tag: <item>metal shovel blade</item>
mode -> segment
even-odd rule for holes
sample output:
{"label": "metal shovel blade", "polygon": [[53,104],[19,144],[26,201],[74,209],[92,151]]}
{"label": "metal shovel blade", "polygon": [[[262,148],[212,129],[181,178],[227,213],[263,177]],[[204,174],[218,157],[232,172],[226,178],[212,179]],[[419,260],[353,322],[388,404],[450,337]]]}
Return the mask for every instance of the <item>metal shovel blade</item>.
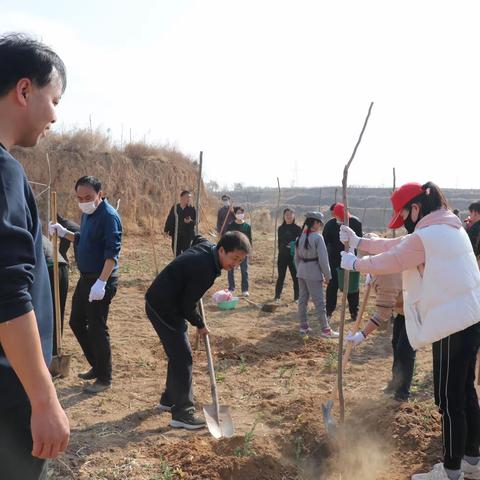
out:
{"label": "metal shovel blade", "polygon": [[326,404],[322,404],[322,410],[323,418],[326,430],[328,435],[334,435],[336,432],[336,424],[332,416],[333,400],[328,400]]}
{"label": "metal shovel blade", "polygon": [[219,417],[218,422],[214,405],[204,405],[203,410],[208,429],[214,438],[218,439],[223,437],[228,438],[232,437],[234,434],[234,428],[233,423],[228,406],[219,406]]}
{"label": "metal shovel blade", "polygon": [[67,355],[63,354],[63,355],[54,356],[50,364],[49,369],[50,373],[53,378],[65,378],[69,376],[71,355]]}

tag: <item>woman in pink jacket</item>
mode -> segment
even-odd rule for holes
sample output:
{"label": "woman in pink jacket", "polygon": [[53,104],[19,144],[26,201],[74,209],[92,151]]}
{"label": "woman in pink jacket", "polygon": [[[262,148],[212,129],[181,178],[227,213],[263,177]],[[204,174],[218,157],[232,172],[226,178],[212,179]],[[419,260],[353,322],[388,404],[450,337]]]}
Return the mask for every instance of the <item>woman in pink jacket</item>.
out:
{"label": "woman in pink jacket", "polygon": [[[408,183],[396,190],[390,198],[395,212],[388,228],[397,229],[403,225],[409,234],[395,239],[361,239],[347,226],[341,226],[340,237],[341,241],[373,255],[360,259],[351,253],[342,252],[341,268],[372,274],[387,274],[402,272],[406,327],[409,340],[414,350],[432,343],[435,402],[442,416],[444,462],[436,465],[429,473],[412,475],[412,480],[439,480],[480,479],[480,412],[477,395],[474,387],[476,354],[480,345],[480,275],[470,241],[459,219],[448,209],[445,197],[436,185],[430,182],[424,185]],[[348,335],[347,340],[357,344],[364,340],[375,327],[370,324],[365,330]]]}

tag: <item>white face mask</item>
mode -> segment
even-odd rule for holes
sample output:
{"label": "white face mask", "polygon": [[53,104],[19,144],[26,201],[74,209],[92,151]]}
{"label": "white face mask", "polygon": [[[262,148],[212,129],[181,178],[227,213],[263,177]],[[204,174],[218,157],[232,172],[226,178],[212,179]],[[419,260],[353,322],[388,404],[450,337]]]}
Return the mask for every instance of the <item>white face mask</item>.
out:
{"label": "white face mask", "polygon": [[245,216],[245,214],[243,213],[237,213],[235,216],[237,220],[243,220]]}
{"label": "white face mask", "polygon": [[92,202],[90,202],[78,203],[79,207],[83,213],[87,214],[88,215],[94,213],[97,208],[97,206],[93,200]]}
{"label": "white face mask", "polygon": [[228,207],[230,204],[231,203],[227,200],[224,200],[223,203],[224,206]]}
{"label": "white face mask", "polygon": [[338,225],[342,225],[343,223],[343,222],[337,219],[336,222]]}

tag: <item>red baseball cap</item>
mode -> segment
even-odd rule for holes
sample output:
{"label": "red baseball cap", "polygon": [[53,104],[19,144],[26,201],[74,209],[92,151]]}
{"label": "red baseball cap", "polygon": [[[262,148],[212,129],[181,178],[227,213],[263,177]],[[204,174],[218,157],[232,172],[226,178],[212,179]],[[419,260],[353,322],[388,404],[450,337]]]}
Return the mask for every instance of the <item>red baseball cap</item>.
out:
{"label": "red baseball cap", "polygon": [[421,184],[413,182],[403,185],[394,191],[391,196],[391,201],[394,211],[394,213],[389,223],[388,227],[392,229],[396,229],[400,227],[404,224],[404,220],[401,216],[401,211],[411,200],[425,192]]}
{"label": "red baseball cap", "polygon": [[[341,203],[336,203],[334,208],[333,209],[333,215],[337,218],[341,219],[343,221],[345,216],[345,212],[344,205]],[[351,217],[350,213],[349,212],[349,217]]]}

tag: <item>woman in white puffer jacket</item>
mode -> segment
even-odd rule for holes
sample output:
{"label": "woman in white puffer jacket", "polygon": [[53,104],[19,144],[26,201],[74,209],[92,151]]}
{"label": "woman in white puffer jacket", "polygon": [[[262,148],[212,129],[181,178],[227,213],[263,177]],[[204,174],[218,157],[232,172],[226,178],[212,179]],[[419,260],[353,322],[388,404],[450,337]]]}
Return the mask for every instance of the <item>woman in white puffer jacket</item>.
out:
{"label": "woman in white puffer jacket", "polygon": [[[361,239],[347,226],[341,226],[340,241],[374,255],[358,259],[354,254],[342,252],[341,268],[372,274],[386,274],[403,272],[403,292],[407,334],[414,350],[432,343],[435,401],[442,415],[444,462],[436,465],[430,473],[413,475],[412,480],[439,480],[480,479],[480,412],[477,395],[474,387],[476,354],[480,345],[480,275],[469,239],[459,219],[448,209],[445,197],[436,185],[430,182],[424,185],[416,183],[405,184],[392,194],[391,200],[395,213],[388,227],[395,229],[404,226],[409,234],[395,239]],[[358,345],[368,334],[368,330],[348,335],[346,339]]]}

